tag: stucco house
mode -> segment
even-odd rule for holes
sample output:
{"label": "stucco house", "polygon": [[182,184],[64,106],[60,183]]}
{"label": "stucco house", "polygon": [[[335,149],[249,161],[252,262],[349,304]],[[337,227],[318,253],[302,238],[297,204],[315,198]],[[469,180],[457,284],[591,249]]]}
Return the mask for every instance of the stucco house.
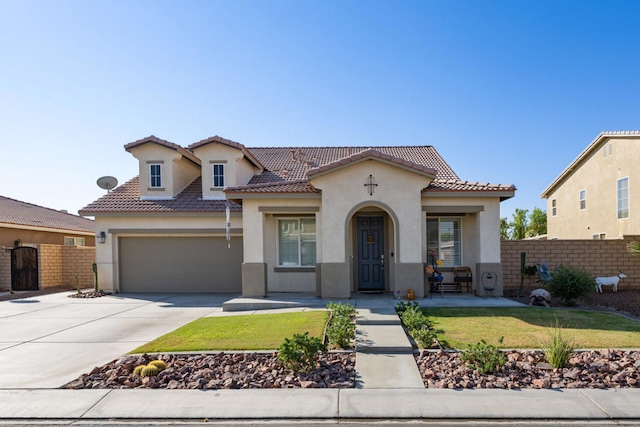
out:
{"label": "stucco house", "polygon": [[216,136],[183,147],[151,135],[124,146],[139,161],[139,175],[82,209],[81,215],[95,217],[97,233],[106,233],[105,244],[97,244],[96,253],[100,287],[115,292],[217,292],[240,293],[247,297],[262,297],[273,293],[302,292],[325,298],[349,298],[353,291],[398,292],[404,296],[410,287],[419,298],[426,292],[425,266],[440,260],[445,276],[458,265],[470,266],[478,278],[485,270],[501,275],[499,219],[499,202],[514,196],[515,186],[464,181],[460,179],[432,146],[342,147],[295,147],[253,148]]}
{"label": "stucco house", "polygon": [[541,198],[547,199],[547,235],[549,239],[619,239],[626,235],[640,235],[639,209],[635,204],[640,200],[636,196],[640,187],[640,131],[614,131],[600,133],[560,174],[541,194]]}

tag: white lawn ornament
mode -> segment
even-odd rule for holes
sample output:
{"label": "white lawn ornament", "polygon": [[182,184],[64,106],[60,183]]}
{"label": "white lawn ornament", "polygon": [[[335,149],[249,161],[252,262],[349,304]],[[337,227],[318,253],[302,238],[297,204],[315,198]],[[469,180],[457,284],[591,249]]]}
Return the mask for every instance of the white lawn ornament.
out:
{"label": "white lawn ornament", "polygon": [[617,292],[617,287],[620,280],[627,277],[626,275],[621,272],[617,276],[601,277],[595,277],[596,287],[596,291],[602,294],[602,286],[613,286],[613,292]]}

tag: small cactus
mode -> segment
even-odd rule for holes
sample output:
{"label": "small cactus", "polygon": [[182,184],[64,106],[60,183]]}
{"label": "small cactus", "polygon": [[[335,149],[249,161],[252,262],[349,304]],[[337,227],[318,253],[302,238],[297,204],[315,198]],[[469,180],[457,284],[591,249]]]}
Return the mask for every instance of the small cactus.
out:
{"label": "small cactus", "polygon": [[166,363],[164,361],[160,360],[154,360],[148,363],[151,365],[155,366],[161,371],[166,369],[167,367]]}
{"label": "small cactus", "polygon": [[134,368],[133,373],[135,375],[141,375],[142,370],[145,368],[145,365],[139,365]]}
{"label": "small cactus", "polygon": [[140,375],[143,377],[149,377],[158,375],[160,373],[160,369],[157,367],[153,365],[148,365],[142,368]]}

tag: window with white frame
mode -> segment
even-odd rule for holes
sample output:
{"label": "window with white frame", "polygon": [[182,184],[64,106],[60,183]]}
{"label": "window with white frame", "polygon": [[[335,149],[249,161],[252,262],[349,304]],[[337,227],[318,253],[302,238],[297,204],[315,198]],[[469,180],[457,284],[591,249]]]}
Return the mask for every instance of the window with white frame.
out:
{"label": "window with white frame", "polygon": [[551,202],[551,206],[552,216],[556,216],[557,214],[557,199],[552,199]]}
{"label": "window with white frame", "polygon": [[582,210],[586,209],[586,190],[584,189],[579,191],[579,202],[580,210]]}
{"label": "window with white frame", "polygon": [[224,164],[220,163],[216,163],[218,164],[213,164],[213,187],[217,188],[221,188],[225,186],[224,171]]}
{"label": "window with white frame", "polygon": [[592,237],[595,240],[601,240],[605,239],[606,234],[604,233],[596,233],[598,234],[593,234]]}
{"label": "window with white frame", "polygon": [[284,218],[278,220],[278,266],[283,267],[315,267],[316,261],[316,222],[314,217],[303,217],[301,218]]}
{"label": "window with white frame", "polygon": [[64,245],[67,246],[84,246],[85,244],[85,238],[83,237],[69,237],[65,236],[64,239]]}
{"label": "window with white frame", "polygon": [[161,188],[162,186],[161,171],[161,164],[151,164],[149,165],[150,175],[150,187],[153,188]]}
{"label": "window with white frame", "polygon": [[436,264],[438,260],[446,267],[453,267],[462,265],[462,251],[461,222],[460,218],[454,217],[440,217],[438,218],[427,218],[427,262],[430,264]]}
{"label": "window with white frame", "polygon": [[617,184],[617,219],[624,219],[629,217],[629,198],[628,177],[618,179]]}

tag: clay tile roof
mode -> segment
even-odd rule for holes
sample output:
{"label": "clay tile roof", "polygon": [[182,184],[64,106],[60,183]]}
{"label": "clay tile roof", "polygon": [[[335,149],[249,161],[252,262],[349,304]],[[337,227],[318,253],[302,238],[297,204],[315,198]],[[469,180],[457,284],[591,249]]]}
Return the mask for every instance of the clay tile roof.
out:
{"label": "clay tile roof", "polygon": [[189,150],[184,148],[177,144],[158,138],[153,135],[149,136],[127,144],[124,147],[126,151],[130,151],[132,149],[147,143],[154,143],[177,151],[184,156],[193,162],[199,165],[201,164],[200,160]]}
{"label": "clay tile roof", "polygon": [[505,192],[510,193],[516,191],[516,187],[511,184],[501,184],[483,183],[458,180],[445,180],[435,179],[422,191],[426,193],[443,192]]}
{"label": "clay tile roof", "polygon": [[233,187],[225,189],[225,194],[249,194],[254,193],[265,194],[288,194],[303,193],[318,194],[322,192],[311,185],[308,180],[299,180],[295,181],[283,181],[271,183],[267,183],[250,185],[237,187]]}
{"label": "clay tile roof", "polygon": [[347,164],[361,157],[363,152],[377,151],[381,159],[388,160],[392,158],[405,160],[414,166],[434,169],[437,178],[448,179],[460,179],[432,146],[397,146],[361,147],[347,146],[345,147],[273,147],[269,148],[259,147],[249,149],[254,156],[264,165],[265,169],[262,174],[256,175],[249,184],[272,182],[277,179],[290,181],[306,179],[308,171],[336,162],[342,165]]}
{"label": "clay tile roof", "polygon": [[[191,183],[179,194],[175,198],[166,200],[140,200],[139,177],[135,177],[108,193],[104,196],[80,210],[80,214],[88,216],[97,213],[135,212],[142,213],[201,212],[224,212],[228,202],[224,200],[202,200],[202,194],[201,177],[197,178]],[[241,211],[241,206],[231,202],[231,211]]]}
{"label": "clay tile roof", "polygon": [[212,143],[216,143],[228,146],[242,151],[245,156],[256,166],[261,169],[264,169],[264,167],[243,144],[215,135],[215,136],[204,139],[192,144],[187,147],[189,150],[193,150],[199,147]]}
{"label": "clay tile roof", "polygon": [[95,229],[94,221],[89,219],[67,213],[5,197],[0,196],[0,224],[8,224],[22,226],[36,227],[81,232],[94,233]]}
{"label": "clay tile roof", "polygon": [[341,166],[359,161],[368,158],[378,158],[386,161],[390,163],[400,165],[428,175],[436,176],[437,172],[433,167],[429,167],[386,153],[381,152],[376,149],[371,148],[351,155],[333,162],[307,170],[307,176],[309,177],[319,175]]}

